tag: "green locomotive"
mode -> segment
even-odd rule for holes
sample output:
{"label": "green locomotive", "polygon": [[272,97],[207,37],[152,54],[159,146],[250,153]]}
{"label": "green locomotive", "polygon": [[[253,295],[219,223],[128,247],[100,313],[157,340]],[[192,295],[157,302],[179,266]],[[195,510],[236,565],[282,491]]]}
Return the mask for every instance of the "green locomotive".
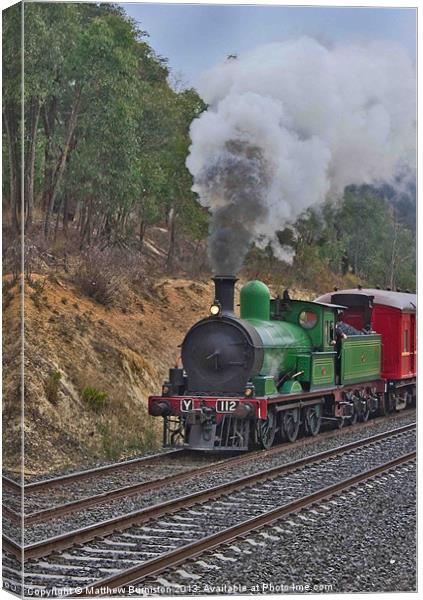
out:
{"label": "green locomotive", "polygon": [[182,344],[182,368],[171,369],[168,381],[164,384],[161,396],[154,396],[149,399],[150,414],[164,417],[165,445],[173,446],[181,442],[194,449],[247,449],[258,443],[269,448],[277,438],[295,441],[302,425],[306,433],[316,436],[323,420],[331,420],[339,425],[359,419],[366,420],[370,413],[378,410],[380,403],[381,338],[377,333],[353,331],[346,335],[340,328],[340,316],[345,307],[341,305],[291,299],[287,292],[280,298],[271,299],[268,287],[260,281],[251,281],[243,286],[240,293],[240,318],[234,315],[234,277],[215,277],[215,298],[210,310],[210,316],[196,323],[188,332]]}

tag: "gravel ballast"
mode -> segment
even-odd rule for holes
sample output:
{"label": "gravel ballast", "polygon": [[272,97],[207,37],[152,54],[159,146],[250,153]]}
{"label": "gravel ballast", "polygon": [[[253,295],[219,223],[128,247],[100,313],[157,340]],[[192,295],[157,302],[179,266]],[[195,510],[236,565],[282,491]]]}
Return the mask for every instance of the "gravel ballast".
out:
{"label": "gravel ballast", "polygon": [[[208,487],[229,481],[262,470],[285,464],[313,454],[327,450],[414,422],[415,414],[408,413],[376,424],[369,423],[364,429],[356,430],[352,428],[344,429],[339,437],[324,439],[317,438],[309,445],[293,447],[286,445],[280,454],[260,458],[256,457],[251,463],[246,463],[233,467],[212,471],[179,484],[174,484],[164,489],[160,489],[104,504],[40,524],[26,527],[26,544],[113,517],[185,495],[189,492],[199,491]],[[4,518],[5,533],[18,541],[20,536],[17,526]],[[161,470],[161,466],[156,464],[152,465],[152,470],[156,476],[162,477],[169,473],[169,463],[164,463]],[[184,470],[190,465],[195,464],[197,459],[192,460],[186,456],[183,460],[184,465],[175,466],[175,471]],[[110,489],[114,489],[122,484],[117,473],[109,476],[111,480],[109,484]],[[198,458],[198,467],[203,463],[205,456]],[[93,481],[91,494],[96,493],[96,486]],[[100,479],[102,488],[105,487],[106,478]],[[128,476],[124,472],[122,480]],[[67,501],[74,500],[72,495]],[[30,503],[30,496],[25,500]],[[27,506],[27,513],[32,512]],[[178,462],[173,458],[172,463]],[[33,510],[38,510],[34,505]],[[35,500],[36,506],[39,501]]]}
{"label": "gravel ballast", "polygon": [[46,590],[51,586],[68,586],[87,585],[124,569],[211,534],[216,533],[279,506],[285,505],[306,495],[365,471],[371,466],[379,465],[411,451],[415,445],[413,432],[408,432],[332,458],[299,468],[291,473],[232,492],[194,507],[181,509],[174,513],[151,520],[145,524],[134,526],[124,531],[111,534],[102,539],[98,538],[86,543],[40,559],[33,559],[26,564],[26,585]]}
{"label": "gravel ballast", "polygon": [[157,593],[192,595],[217,594],[252,594],[322,592],[334,593],[351,592],[408,592],[416,590],[416,468],[414,463],[399,467],[389,473],[352,489],[329,501],[323,502],[296,515],[285,518],[224,548],[203,555],[198,559],[157,577],[143,582],[141,592],[146,595]]}

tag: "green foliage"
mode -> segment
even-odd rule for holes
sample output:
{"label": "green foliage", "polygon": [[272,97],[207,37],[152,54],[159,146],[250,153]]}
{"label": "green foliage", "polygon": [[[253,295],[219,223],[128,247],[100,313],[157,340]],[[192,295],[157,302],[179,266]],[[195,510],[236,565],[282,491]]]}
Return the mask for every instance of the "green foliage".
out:
{"label": "green foliage", "polygon": [[99,390],[92,386],[88,386],[83,389],[82,394],[82,398],[87,404],[89,408],[98,413],[102,411],[108,403],[109,399],[108,394]]}
{"label": "green foliage", "polygon": [[[79,232],[81,249],[98,242],[102,247],[131,244],[138,235],[140,249],[145,229],[154,223],[166,221],[171,210],[178,217],[186,213],[185,204],[193,206],[192,181],[185,164],[189,140],[188,130],[191,121],[205,107],[195,90],[175,90],[167,81],[169,73],[166,60],[156,54],[146,40],[146,35],[117,5],[72,3],[30,3],[25,8],[25,90],[26,166],[30,223],[34,210],[42,213],[45,237],[50,237],[53,220],[57,212],[56,230],[61,220],[66,230],[69,202]],[[20,32],[20,9],[15,8],[5,20],[4,29],[13,34],[4,43],[3,51],[8,79],[5,100],[13,104],[7,112],[13,137],[4,141],[6,154],[12,157],[5,167],[4,190],[8,190],[11,173],[19,173],[20,65],[18,44]],[[10,204],[19,212],[19,190],[14,188]],[[191,219],[194,237],[198,236],[195,219]],[[204,221],[201,211],[196,211],[199,221]]]}
{"label": "green foliage", "polygon": [[51,404],[56,405],[58,401],[58,394],[60,387],[60,383],[62,376],[61,372],[57,370],[53,370],[50,374],[45,385],[45,389],[46,397]]}
{"label": "green foliage", "polygon": [[336,204],[328,202],[321,207],[307,210],[292,227],[278,233],[279,241],[295,249],[295,256],[292,268],[294,279],[311,289],[329,289],[339,277],[374,287],[375,286],[415,290],[416,281],[416,259],[414,235],[407,225],[399,221],[392,204],[385,197],[369,186],[356,187],[347,188],[342,199]]}

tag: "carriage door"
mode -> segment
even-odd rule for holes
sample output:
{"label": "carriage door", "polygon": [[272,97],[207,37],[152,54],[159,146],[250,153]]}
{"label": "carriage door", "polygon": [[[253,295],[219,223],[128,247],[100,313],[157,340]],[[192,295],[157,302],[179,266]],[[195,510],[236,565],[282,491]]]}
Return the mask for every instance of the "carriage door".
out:
{"label": "carriage door", "polygon": [[410,314],[410,369],[414,374],[416,371],[416,314]]}
{"label": "carriage door", "polygon": [[412,364],[414,360],[414,353],[412,350],[412,328],[411,315],[406,313],[402,315],[401,325],[402,327],[402,341],[401,364],[401,376],[403,377],[409,375],[412,371]]}

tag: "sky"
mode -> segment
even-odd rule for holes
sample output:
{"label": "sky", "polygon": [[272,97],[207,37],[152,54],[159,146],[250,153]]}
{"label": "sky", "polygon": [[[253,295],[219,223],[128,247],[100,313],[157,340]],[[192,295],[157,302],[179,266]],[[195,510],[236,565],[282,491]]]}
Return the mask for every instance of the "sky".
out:
{"label": "sky", "polygon": [[327,43],[343,41],[378,40],[389,40],[398,42],[406,49],[415,63],[416,43],[416,13],[414,9],[398,8],[354,8],[229,5],[123,4],[127,14],[137,21],[140,28],[149,34],[149,43],[158,54],[168,59],[172,72],[186,84],[195,86],[203,72],[230,54],[238,54],[262,44],[279,41],[302,35],[309,35]]}

